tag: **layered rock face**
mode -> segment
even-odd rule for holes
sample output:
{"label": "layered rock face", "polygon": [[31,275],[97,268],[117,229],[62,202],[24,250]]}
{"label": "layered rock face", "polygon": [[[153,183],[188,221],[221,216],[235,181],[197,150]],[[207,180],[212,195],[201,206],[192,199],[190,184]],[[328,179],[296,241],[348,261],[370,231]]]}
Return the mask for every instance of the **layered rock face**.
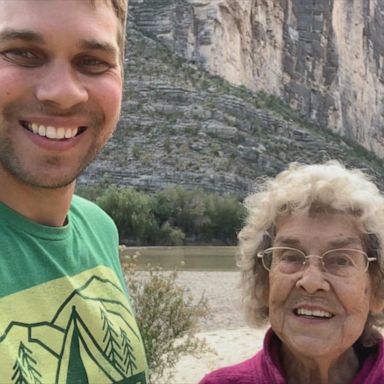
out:
{"label": "layered rock face", "polygon": [[358,142],[384,158],[384,109],[383,105],[384,85],[384,2],[377,0],[143,0],[130,0],[130,15],[136,28],[145,34],[154,36],[177,54],[238,85],[244,85],[254,91],[262,90],[276,95],[317,123]]}
{"label": "layered rock face", "polygon": [[234,194],[241,198],[253,190],[259,177],[272,176],[286,168],[288,163],[295,161],[306,163],[320,162],[330,159],[338,159],[349,166],[362,168],[374,175],[384,190],[384,162],[351,141],[309,123],[276,98],[266,94],[253,92],[246,88],[231,85],[220,77],[211,74],[175,55],[157,40],[136,30],[131,22],[128,29],[128,47],[125,60],[125,87],[121,120],[112,138],[99,156],[79,179],[79,184],[108,186],[112,184],[134,187],[141,190],[158,191],[171,186],[181,186],[188,189],[201,188],[221,194]]}

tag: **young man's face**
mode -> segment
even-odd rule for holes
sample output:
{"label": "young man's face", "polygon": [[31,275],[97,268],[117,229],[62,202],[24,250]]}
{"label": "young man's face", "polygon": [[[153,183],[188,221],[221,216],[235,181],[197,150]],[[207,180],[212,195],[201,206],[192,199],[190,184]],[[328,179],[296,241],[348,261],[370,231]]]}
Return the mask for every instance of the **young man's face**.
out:
{"label": "young man's face", "polygon": [[0,0],[0,175],[6,173],[16,182],[35,187],[57,188],[70,184],[93,159],[113,132],[119,116],[122,90],[122,72],[118,42],[118,19],[108,2],[100,1],[93,5],[87,0]]}

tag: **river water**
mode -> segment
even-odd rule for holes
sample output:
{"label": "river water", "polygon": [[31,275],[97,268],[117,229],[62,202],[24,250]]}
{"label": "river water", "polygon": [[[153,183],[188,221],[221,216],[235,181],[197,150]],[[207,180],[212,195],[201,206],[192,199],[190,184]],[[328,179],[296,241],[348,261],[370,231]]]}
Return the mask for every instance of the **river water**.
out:
{"label": "river water", "polygon": [[171,270],[176,269],[186,271],[236,271],[236,266],[235,257],[236,251],[236,247],[232,246],[179,246],[167,247],[127,247],[123,252],[124,255],[129,256],[137,255],[136,263],[143,269],[149,264],[153,267],[160,267],[165,270]]}

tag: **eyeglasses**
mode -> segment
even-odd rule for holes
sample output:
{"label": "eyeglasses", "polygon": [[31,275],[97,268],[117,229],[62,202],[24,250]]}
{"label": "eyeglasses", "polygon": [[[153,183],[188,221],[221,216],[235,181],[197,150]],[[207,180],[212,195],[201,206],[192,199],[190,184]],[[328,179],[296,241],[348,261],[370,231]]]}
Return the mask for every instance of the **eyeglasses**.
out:
{"label": "eyeglasses", "polygon": [[269,271],[273,269],[285,274],[292,274],[303,270],[309,258],[314,257],[318,258],[321,262],[323,270],[333,275],[344,277],[352,276],[357,271],[366,272],[370,262],[378,259],[375,257],[369,257],[364,251],[356,249],[332,249],[327,251],[320,256],[314,255],[307,255],[300,250],[288,247],[272,247],[258,253],[257,257],[262,259],[262,263],[265,269]]}

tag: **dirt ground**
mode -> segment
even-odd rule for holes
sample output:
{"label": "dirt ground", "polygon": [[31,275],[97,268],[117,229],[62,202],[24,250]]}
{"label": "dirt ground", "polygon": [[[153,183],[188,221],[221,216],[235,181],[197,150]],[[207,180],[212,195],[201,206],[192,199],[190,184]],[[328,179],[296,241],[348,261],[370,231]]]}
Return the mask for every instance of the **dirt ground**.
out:
{"label": "dirt ground", "polygon": [[237,363],[251,357],[261,348],[265,329],[255,329],[247,327],[241,307],[241,299],[239,286],[239,272],[179,272],[178,283],[190,289],[197,301],[203,294],[208,300],[211,314],[200,322],[200,330],[196,337],[204,338],[213,352],[207,353],[199,357],[188,356],[182,357],[173,371],[174,378],[166,384],[197,384],[205,374],[217,368]]}

